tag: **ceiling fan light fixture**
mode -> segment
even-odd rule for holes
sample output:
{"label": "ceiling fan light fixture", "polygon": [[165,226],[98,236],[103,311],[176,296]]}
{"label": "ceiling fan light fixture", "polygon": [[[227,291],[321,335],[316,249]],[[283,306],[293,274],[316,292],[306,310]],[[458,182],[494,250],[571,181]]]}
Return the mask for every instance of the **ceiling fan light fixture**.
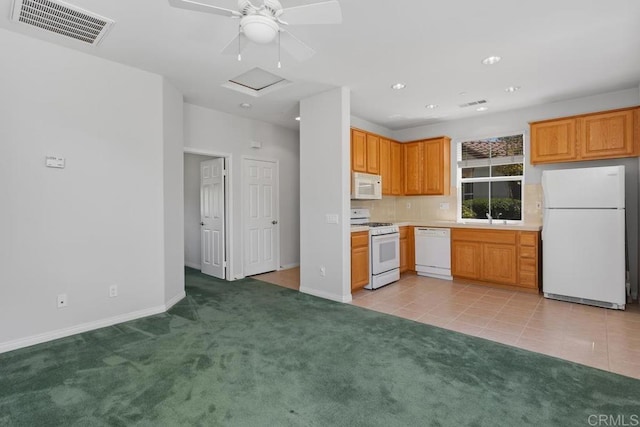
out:
{"label": "ceiling fan light fixture", "polygon": [[243,33],[245,34],[248,39],[256,43],[265,44],[269,43],[274,40],[279,31],[279,26],[273,19],[260,15],[249,15],[242,18],[240,25]]}

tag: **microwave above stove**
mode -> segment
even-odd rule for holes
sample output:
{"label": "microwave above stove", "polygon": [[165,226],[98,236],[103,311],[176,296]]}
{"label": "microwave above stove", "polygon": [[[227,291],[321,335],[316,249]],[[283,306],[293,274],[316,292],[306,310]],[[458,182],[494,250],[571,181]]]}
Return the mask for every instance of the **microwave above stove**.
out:
{"label": "microwave above stove", "polygon": [[368,173],[352,172],[352,191],[351,198],[352,200],[365,199],[371,200],[372,199],[382,199],[382,185],[381,187],[382,178],[380,175],[366,174]]}

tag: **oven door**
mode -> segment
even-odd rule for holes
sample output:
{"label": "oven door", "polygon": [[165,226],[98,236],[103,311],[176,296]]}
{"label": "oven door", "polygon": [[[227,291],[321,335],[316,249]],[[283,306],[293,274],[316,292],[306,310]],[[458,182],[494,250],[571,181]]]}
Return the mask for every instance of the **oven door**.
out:
{"label": "oven door", "polygon": [[399,233],[390,233],[392,234],[378,235],[371,236],[371,270],[373,275],[375,275],[398,268],[400,263],[399,256]]}

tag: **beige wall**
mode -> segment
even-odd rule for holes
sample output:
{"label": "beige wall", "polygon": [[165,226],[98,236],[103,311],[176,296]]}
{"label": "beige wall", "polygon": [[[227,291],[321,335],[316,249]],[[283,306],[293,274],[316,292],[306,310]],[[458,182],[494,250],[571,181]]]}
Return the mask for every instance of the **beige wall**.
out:
{"label": "beige wall", "polygon": [[[351,200],[351,208],[368,208],[371,212],[372,221],[395,222],[438,220],[455,221],[457,214],[457,187],[451,187],[451,196],[385,196],[380,200]],[[524,188],[524,223],[529,224],[542,224],[542,212],[539,206],[542,201],[542,192],[540,184],[526,184]]]}

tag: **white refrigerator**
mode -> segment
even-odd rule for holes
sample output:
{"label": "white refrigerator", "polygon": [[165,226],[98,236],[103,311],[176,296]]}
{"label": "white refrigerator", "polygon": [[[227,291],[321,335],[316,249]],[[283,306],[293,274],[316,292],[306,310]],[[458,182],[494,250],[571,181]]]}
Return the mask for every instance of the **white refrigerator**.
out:
{"label": "white refrigerator", "polygon": [[616,309],[625,309],[625,282],[626,274],[625,241],[625,166],[613,166],[560,170],[544,170],[542,176],[543,202],[543,228],[542,232],[543,262],[543,290],[544,297]]}

